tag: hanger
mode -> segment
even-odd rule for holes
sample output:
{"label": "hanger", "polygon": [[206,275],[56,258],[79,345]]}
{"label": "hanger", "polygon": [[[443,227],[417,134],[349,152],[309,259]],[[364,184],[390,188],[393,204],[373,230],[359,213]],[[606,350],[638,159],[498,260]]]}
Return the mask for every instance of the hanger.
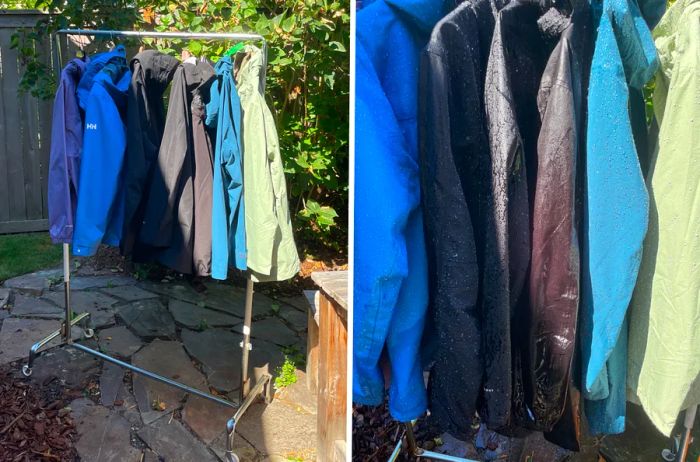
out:
{"label": "hanger", "polygon": [[245,42],[240,42],[235,44],[227,50],[224,54],[224,56],[231,56],[235,54],[239,51],[245,46]]}

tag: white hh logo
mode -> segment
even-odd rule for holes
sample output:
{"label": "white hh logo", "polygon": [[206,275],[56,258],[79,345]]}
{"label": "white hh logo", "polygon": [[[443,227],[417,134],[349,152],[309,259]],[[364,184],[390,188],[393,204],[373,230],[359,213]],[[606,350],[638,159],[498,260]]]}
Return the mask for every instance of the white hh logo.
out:
{"label": "white hh logo", "polygon": [[91,123],[87,123],[86,126],[87,130],[88,129],[96,130],[97,128],[97,124]]}

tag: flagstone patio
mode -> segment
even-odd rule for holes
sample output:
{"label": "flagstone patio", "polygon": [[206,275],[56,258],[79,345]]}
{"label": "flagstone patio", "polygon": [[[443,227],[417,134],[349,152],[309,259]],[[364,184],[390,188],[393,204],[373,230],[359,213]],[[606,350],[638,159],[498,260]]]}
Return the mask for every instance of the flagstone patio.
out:
{"label": "flagstone patio", "polygon": [[[212,281],[205,283],[207,291],[199,294],[185,281],[144,282],[125,275],[80,268],[72,280],[72,302],[76,313],[90,311],[95,337],[82,342],[105,353],[184,383],[194,388],[237,400],[240,380],[240,347],[245,291],[241,288]],[[82,390],[84,397],[73,401],[70,407],[79,435],[76,446],[82,461],[98,462],[117,461],[215,462],[223,459],[225,444],[225,423],[232,415],[231,409],[137,375],[75,349],[60,346],[54,341],[51,349],[36,359],[31,380],[44,388],[56,381],[67,389]],[[237,454],[243,462],[315,460],[316,401],[306,387],[304,372],[297,370],[297,383],[276,392],[272,404],[255,403],[239,423],[235,440]],[[7,280],[0,289],[0,365],[14,362],[18,369],[25,362],[31,345],[59,327],[63,303],[62,270],[53,268]],[[255,293],[252,331],[251,372],[256,378],[265,369],[275,374],[287,355],[304,355],[306,348],[306,302],[304,298],[276,299]],[[74,338],[81,333],[75,328]]]}

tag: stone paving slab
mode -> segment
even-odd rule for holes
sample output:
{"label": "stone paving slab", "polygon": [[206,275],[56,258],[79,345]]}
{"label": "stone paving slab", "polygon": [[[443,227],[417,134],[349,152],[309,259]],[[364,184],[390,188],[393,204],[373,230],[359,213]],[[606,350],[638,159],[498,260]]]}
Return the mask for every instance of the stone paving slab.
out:
{"label": "stone paving slab", "polygon": [[100,378],[100,403],[105,406],[109,407],[113,406],[124,385],[124,379],[125,373],[123,368],[111,363],[105,362],[102,371]]}
{"label": "stone paving slab", "polygon": [[138,336],[145,339],[161,337],[167,337],[171,338],[175,336],[175,324],[170,314],[167,309],[160,301],[153,299],[134,302],[121,308],[117,314],[121,321],[126,325]]}
{"label": "stone paving slab", "polygon": [[11,295],[11,290],[6,288],[0,288],[0,310],[5,311],[7,305],[9,304]]}
{"label": "stone paving slab", "polygon": [[[53,320],[8,318],[3,321],[0,331],[0,365],[21,359],[27,359],[30,347],[35,343],[60,327],[60,322]],[[54,346],[60,343],[60,339],[54,339],[48,346]]]}
{"label": "stone paving slab", "polygon": [[[61,347],[49,350],[41,354],[35,361],[33,368],[32,380],[41,385],[49,382],[52,378],[56,378],[64,385],[70,388],[83,388],[89,379],[99,374],[101,361],[95,357],[84,352],[68,346],[61,346]],[[89,347],[94,347],[94,342],[83,342]]]}
{"label": "stone paving slab", "polygon": [[14,289],[25,294],[39,296],[46,290],[50,289],[51,282],[63,276],[63,271],[60,269],[50,269],[24,275],[9,279],[4,282],[3,286],[7,288]]}
{"label": "stone paving slab", "polygon": [[76,443],[76,448],[81,460],[93,462],[140,462],[142,451],[130,446],[130,436],[131,426],[129,422],[115,412],[101,406],[94,405],[88,399],[75,400],[70,406],[74,409],[73,416],[76,422],[79,437]]}
{"label": "stone paving slab", "polygon": [[[255,339],[264,340],[282,346],[289,346],[298,343],[299,339],[296,333],[289,328],[279,319],[273,317],[253,322],[251,328],[251,336]],[[242,324],[233,328],[233,331],[242,334],[243,325]]]}
{"label": "stone paving slab", "polygon": [[175,299],[171,299],[168,303],[169,310],[177,323],[194,330],[203,330],[209,327],[231,327],[241,323],[242,319],[231,315],[209,309],[187,302]]}
{"label": "stone paving slab", "polygon": [[128,359],[142,347],[143,343],[140,338],[131,333],[127,327],[119,326],[110,328],[99,331],[99,343],[102,351],[109,355],[118,357]]}
{"label": "stone paving slab", "polygon": [[[241,377],[241,352],[240,343],[243,337],[223,329],[212,329],[202,332],[195,332],[183,328],[181,336],[185,347],[190,355],[203,364],[203,369],[211,386],[223,392],[230,392],[239,388]],[[266,369],[269,373],[273,373],[284,361],[284,356],[279,347],[263,340],[256,340],[249,357],[249,365],[251,369],[258,368]],[[258,378],[263,371],[259,369],[253,377]]]}
{"label": "stone paving slab", "polygon": [[[182,346],[179,342],[155,340],[135,354],[132,359],[132,364],[160,375],[167,377],[203,391],[208,391],[205,378],[193,365]],[[170,412],[179,407],[181,402],[185,396],[185,392],[134,373],[133,380],[134,394],[144,422],[149,423],[166,413]],[[154,409],[154,403],[162,403],[161,409]]]}
{"label": "stone paving slab", "polygon": [[153,293],[140,288],[135,285],[125,285],[109,288],[103,288],[101,291],[118,298],[128,301],[134,301],[152,298],[157,298],[158,294]]}
{"label": "stone paving slab", "polygon": [[226,428],[226,423],[235,413],[236,409],[227,407],[209,400],[194,396],[189,396],[182,412],[182,416],[183,420],[206,445],[211,444]]}
{"label": "stone paving slab", "polygon": [[149,425],[147,425],[138,431],[139,437],[154,451],[164,460],[168,462],[218,462],[216,457],[212,454],[202,442],[197,439],[178,421],[166,415]]}
{"label": "stone paving slab", "polygon": [[269,406],[262,403],[252,405],[240,421],[237,431],[260,452],[267,456],[275,455],[285,457],[295,455],[304,455],[306,460],[316,456],[316,415],[305,412],[299,412],[294,408],[279,400],[274,400]]}
{"label": "stone paving slab", "polygon": [[279,400],[292,407],[299,412],[306,412],[310,414],[317,414],[317,398],[309,390],[307,386],[307,380],[305,372],[298,370],[296,372],[297,381],[295,383],[276,391],[274,399]]}
{"label": "stone paving slab", "polygon": [[11,314],[16,317],[33,317],[51,319],[62,319],[64,315],[64,310],[53,304],[38,298],[30,297],[18,294],[15,295],[11,310]]}
{"label": "stone paving slab", "polygon": [[[71,304],[73,312],[77,314],[88,312],[90,313],[89,323],[91,327],[98,329],[115,324],[114,314],[116,310],[112,307],[119,301],[107,295],[92,291],[85,291],[71,290]],[[49,300],[60,307],[64,307],[64,292],[46,292],[43,298]]]}
{"label": "stone paving slab", "polygon": [[[109,288],[119,286],[132,285],[136,283],[135,279],[128,276],[120,275],[104,275],[102,276],[82,276],[72,277],[70,282],[71,286],[71,290],[82,290],[100,288]],[[59,291],[63,291],[63,286],[56,286]]]}
{"label": "stone paving slab", "polygon": [[282,305],[279,311],[276,315],[283,319],[296,331],[299,332],[305,332],[308,326],[308,310],[303,312],[298,310],[298,309]]}

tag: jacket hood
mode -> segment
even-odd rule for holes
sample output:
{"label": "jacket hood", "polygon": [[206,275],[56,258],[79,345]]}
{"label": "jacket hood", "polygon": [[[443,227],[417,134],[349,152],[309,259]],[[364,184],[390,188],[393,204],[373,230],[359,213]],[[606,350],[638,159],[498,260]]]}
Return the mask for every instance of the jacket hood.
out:
{"label": "jacket hood", "polygon": [[[384,0],[389,5],[399,11],[402,16],[406,18],[423,32],[430,33],[437,22],[449,13],[450,7],[456,3],[452,0]],[[370,2],[363,2],[366,5]]]}
{"label": "jacket hood", "polygon": [[136,63],[140,64],[141,71],[145,86],[161,93],[163,93],[172,79],[177,68],[180,64],[179,60],[173,57],[154,50],[147,50],[137,54],[130,63],[131,72],[135,72]]}
{"label": "jacket hood", "polygon": [[215,76],[214,69],[207,61],[200,61],[195,64],[187,63],[183,64],[185,79],[188,92],[192,92],[197,91],[211,84]]}
{"label": "jacket hood", "polygon": [[87,65],[78,85],[78,103],[83,110],[85,110],[90,92],[95,81],[95,77],[108,63],[116,63],[121,67],[126,65],[126,50],[123,45],[117,45],[112,51],[108,51],[104,53],[100,53],[92,57]]}

